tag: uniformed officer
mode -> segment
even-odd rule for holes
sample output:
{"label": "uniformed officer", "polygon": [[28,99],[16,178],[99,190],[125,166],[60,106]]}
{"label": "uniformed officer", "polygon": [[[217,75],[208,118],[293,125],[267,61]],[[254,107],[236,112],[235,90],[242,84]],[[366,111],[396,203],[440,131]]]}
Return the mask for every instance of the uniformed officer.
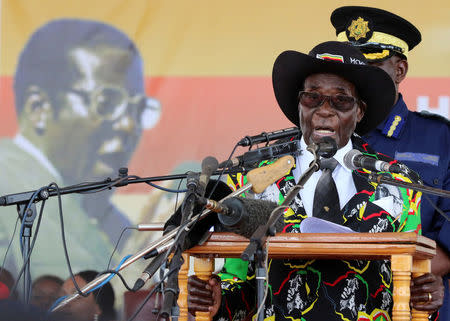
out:
{"label": "uniformed officer", "polygon": [[[408,70],[408,54],[421,40],[421,35],[417,28],[404,19],[392,13],[377,8],[350,6],[346,6],[335,9],[331,15],[331,21],[336,30],[336,34],[339,41],[349,42],[360,49],[371,64],[379,67],[386,71],[394,81],[397,93],[396,101],[388,117],[374,130],[364,137],[374,149],[397,159],[419,173],[426,185],[445,190],[450,190],[449,160],[450,156],[450,129],[449,120],[440,116],[424,112],[419,113],[408,110],[402,96],[398,91],[399,85],[405,78]],[[445,288],[444,306],[440,309],[440,320],[450,320],[449,276],[450,272],[450,199],[429,195],[424,195],[421,207],[422,228],[423,234],[437,242],[437,254],[432,263],[432,274],[443,276]]]}

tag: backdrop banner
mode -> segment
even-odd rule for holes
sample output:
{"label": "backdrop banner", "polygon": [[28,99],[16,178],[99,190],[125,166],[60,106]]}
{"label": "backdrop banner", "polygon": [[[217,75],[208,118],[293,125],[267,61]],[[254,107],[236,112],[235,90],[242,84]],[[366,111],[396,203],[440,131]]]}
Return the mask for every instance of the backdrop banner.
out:
{"label": "backdrop banner", "polygon": [[[210,155],[224,162],[241,137],[293,126],[279,111],[272,89],[271,73],[274,60],[282,51],[290,49],[307,52],[318,43],[336,38],[329,16],[342,1],[327,0],[307,3],[300,1],[252,1],[82,0],[2,0],[1,5],[0,96],[2,116],[0,120],[0,195],[32,190],[56,182],[59,187],[117,177],[119,168],[127,166],[129,174],[144,177],[183,173],[189,170],[199,170],[202,159]],[[140,223],[165,222],[184,196],[160,191],[145,184],[137,184],[99,193],[63,196],[63,212],[69,255],[75,272],[88,269],[103,270],[107,268],[109,257],[124,228]],[[409,55],[409,76],[400,89],[410,109],[420,111],[425,110],[450,117],[450,45],[448,41],[450,26],[450,9],[448,0],[437,0],[412,6],[406,1],[377,1],[378,7],[395,12],[411,21],[421,30],[423,41]],[[45,274],[53,274],[64,278],[68,277],[60,233],[60,219],[56,198],[47,201],[31,263],[32,278]],[[154,232],[126,231],[111,264],[116,264],[126,254],[134,253],[160,235]],[[15,208],[0,208],[0,257],[2,261],[16,224],[17,216]],[[22,265],[19,240],[20,222],[4,266],[16,275]],[[159,183],[172,189],[184,188],[177,180]],[[241,154],[246,150],[238,147],[236,153]]]}

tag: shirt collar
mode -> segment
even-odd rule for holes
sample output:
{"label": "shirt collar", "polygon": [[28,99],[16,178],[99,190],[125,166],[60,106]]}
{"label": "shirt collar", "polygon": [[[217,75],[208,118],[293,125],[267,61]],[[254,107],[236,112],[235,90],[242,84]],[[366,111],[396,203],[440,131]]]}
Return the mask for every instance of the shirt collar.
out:
{"label": "shirt collar", "polygon": [[[353,147],[351,140],[350,138],[346,145],[341,148],[337,150],[336,154],[333,156],[344,169],[350,173],[353,172],[345,166],[343,160],[346,153],[350,151]],[[302,161],[300,165],[303,173],[306,170],[309,165],[309,164],[313,159],[313,155],[306,149],[307,147],[306,143],[305,143],[303,135],[302,136],[300,142],[300,146],[301,150],[306,152],[301,153],[306,157]],[[302,167],[305,166],[305,168]]]}
{"label": "shirt collar", "polygon": [[398,99],[396,103],[393,107],[390,113],[387,117],[385,121],[381,123],[376,128],[381,131],[386,137],[399,138],[401,134],[408,115],[408,109],[400,93]]}
{"label": "shirt collar", "polygon": [[59,173],[50,161],[40,150],[21,134],[17,134],[13,140],[16,145],[24,151],[29,154],[34,158],[41,164],[57,179],[62,180]]}

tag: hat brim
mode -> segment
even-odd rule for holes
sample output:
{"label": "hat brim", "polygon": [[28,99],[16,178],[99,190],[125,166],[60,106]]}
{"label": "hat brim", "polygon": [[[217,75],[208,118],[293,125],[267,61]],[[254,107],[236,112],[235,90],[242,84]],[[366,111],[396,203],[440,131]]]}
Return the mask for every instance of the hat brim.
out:
{"label": "hat brim", "polygon": [[389,75],[381,69],[377,67],[365,65],[347,64],[319,59],[310,56],[296,51],[285,51],[279,55],[274,64],[272,76],[273,87],[277,101],[281,109],[288,119],[297,126],[299,126],[298,101],[298,95],[299,91],[303,90],[305,79],[312,74],[323,73],[328,73],[335,74],[344,78],[355,85],[360,99],[364,101],[367,105],[363,118],[356,126],[355,132],[361,136],[366,134],[377,127],[386,117],[389,113],[394,103],[395,97],[395,86]]}

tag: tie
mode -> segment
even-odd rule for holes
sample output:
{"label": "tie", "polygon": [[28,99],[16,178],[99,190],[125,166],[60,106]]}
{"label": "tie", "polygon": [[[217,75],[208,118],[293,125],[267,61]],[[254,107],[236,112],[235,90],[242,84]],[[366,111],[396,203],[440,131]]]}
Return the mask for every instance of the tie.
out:
{"label": "tie", "polygon": [[340,207],[339,198],[336,186],[333,178],[332,177],[332,173],[338,164],[338,161],[333,158],[323,158],[320,162],[322,173],[321,177],[319,179],[315,190],[313,206],[313,217],[324,218],[328,217],[332,218],[340,212]]}

